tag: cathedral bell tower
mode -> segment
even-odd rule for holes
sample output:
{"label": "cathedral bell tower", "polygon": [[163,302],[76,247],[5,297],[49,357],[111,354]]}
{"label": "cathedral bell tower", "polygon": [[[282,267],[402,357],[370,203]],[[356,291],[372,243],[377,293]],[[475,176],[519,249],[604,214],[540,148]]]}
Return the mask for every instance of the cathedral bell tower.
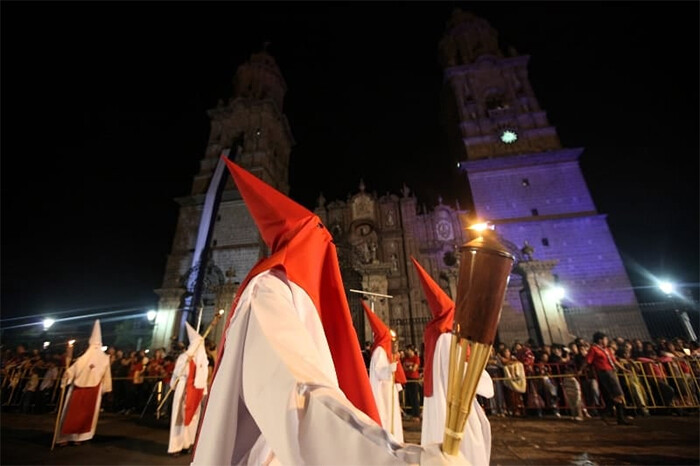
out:
{"label": "cathedral bell tower", "polygon": [[[597,212],[579,165],[583,148],[563,148],[556,132],[538,102],[528,77],[528,55],[519,55],[512,47],[505,55],[499,45],[497,33],[486,20],[458,9],[453,12],[439,46],[439,58],[444,70],[444,101],[451,147],[459,163],[459,169],[466,174],[475,216],[494,224],[498,234],[516,250],[525,245],[531,245],[537,260],[555,264],[538,283],[537,291],[525,286],[527,293],[545,293],[556,288],[565,290],[565,297],[555,306],[545,306],[563,315],[546,315],[545,311],[526,316],[536,299],[521,296],[522,280],[512,279],[503,310],[499,332],[502,341],[509,343],[516,339],[523,341],[530,337],[542,340],[541,335],[572,334],[588,338],[596,331],[602,330],[613,336],[648,338],[648,333],[626,271],[607,224],[606,215]],[[546,326],[553,321],[559,322],[556,333]]]}
{"label": "cathedral bell tower", "polygon": [[[180,207],[172,249],[168,257],[162,287],[155,292],[159,295],[159,306],[152,346],[168,346],[172,339],[181,336],[178,329],[183,317],[195,323],[201,321],[201,333],[219,309],[223,309],[225,323],[237,287],[256,262],[267,254],[267,249],[234,184],[227,171],[223,175],[225,180],[216,209],[210,212],[205,209],[205,199],[215,178],[215,169],[222,154],[228,151],[234,161],[283,193],[288,194],[289,157],[294,141],[287,119],[283,112],[283,102],[286,91],[286,83],[274,59],[264,47],[262,51],[252,54],[249,60],[238,67],[233,82],[233,94],[226,104],[221,99],[215,108],[208,111],[211,124],[209,139],[199,171],[194,178],[190,195],[176,199]],[[187,304],[194,292],[192,286],[195,275],[201,283],[198,302]],[[216,342],[220,340],[223,324],[219,324],[209,337]],[[194,251],[201,246],[205,252],[201,261],[194,258]],[[209,235],[202,235],[202,224],[211,224]]]}
{"label": "cathedral bell tower", "polygon": [[459,135],[462,141],[464,154],[461,159],[474,160],[531,152],[539,152],[562,149],[555,128],[549,124],[546,114],[540,107],[529,81],[527,69],[529,56],[516,56],[515,50],[511,49],[508,57],[504,56],[499,49],[497,32],[486,21],[467,12],[456,10],[448,24],[448,30],[439,45],[440,62],[445,70],[445,79],[449,84],[450,97],[456,105],[457,116],[459,123]]}

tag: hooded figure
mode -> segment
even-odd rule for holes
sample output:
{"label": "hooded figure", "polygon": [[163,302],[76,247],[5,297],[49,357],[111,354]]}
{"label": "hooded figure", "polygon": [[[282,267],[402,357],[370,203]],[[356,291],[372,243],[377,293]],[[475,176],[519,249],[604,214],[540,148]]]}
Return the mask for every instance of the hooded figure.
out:
{"label": "hooded figure", "polygon": [[369,370],[369,378],[374,398],[378,408],[382,426],[392,434],[397,441],[403,442],[403,431],[397,384],[396,380],[397,362],[393,360],[392,343],[392,336],[389,328],[362,300],[362,305],[371,327],[374,339],[371,351],[371,356]]}
{"label": "hooded figure", "polygon": [[69,385],[60,420],[56,440],[57,445],[64,445],[69,441],[76,443],[92,439],[95,433],[103,394],[112,391],[112,383],[109,356],[102,349],[100,321],[96,319],[94,323],[88,349],[65,371],[61,383],[62,388]]}
{"label": "hooded figure", "polygon": [[[449,297],[422,267],[415,258],[411,258],[416,269],[433,317],[426,327],[424,334],[425,350],[423,423],[422,421],[421,443],[425,445],[430,443],[442,441],[445,428],[447,386],[451,335],[454,317],[455,305]],[[491,445],[491,429],[489,420],[475,397],[465,427],[464,436],[460,445],[460,450],[470,463],[476,466],[488,465],[490,461]],[[494,394],[493,383],[489,374],[484,370],[477,385],[477,394],[490,399]]]}
{"label": "hooded figure", "polygon": [[194,465],[267,464],[301,465],[306,464],[405,464],[424,462],[439,464],[464,458],[443,456],[437,445],[426,448],[398,444],[381,426],[345,294],[332,237],[317,216],[224,157],[239,191],[271,254],[254,266],[239,288],[224,332],[193,458]]}
{"label": "hooded figure", "polygon": [[198,427],[203,397],[207,394],[207,383],[209,363],[202,337],[198,333],[190,324],[186,323],[189,345],[186,351],[181,353],[177,358],[171,379],[169,384],[174,387],[170,427],[170,435],[168,449],[169,454],[178,455],[183,450],[187,450],[194,444]]}

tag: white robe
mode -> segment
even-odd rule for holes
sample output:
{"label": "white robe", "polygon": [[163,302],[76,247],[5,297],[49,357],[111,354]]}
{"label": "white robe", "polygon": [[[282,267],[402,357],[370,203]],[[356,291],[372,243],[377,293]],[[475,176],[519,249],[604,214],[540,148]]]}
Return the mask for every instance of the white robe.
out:
{"label": "white robe", "polygon": [[397,386],[392,379],[395,371],[390,363],[385,350],[381,347],[377,347],[372,354],[369,367],[369,378],[371,387],[379,414],[382,426],[393,435],[398,442],[404,441],[401,413]]}
{"label": "white robe", "polygon": [[[308,464],[330,465],[415,464],[446,464],[437,444],[423,449],[416,445],[405,446],[394,441],[389,434],[364,413],[353,406],[339,388],[332,359],[318,313],[308,295],[278,270],[269,270],[252,278],[242,293],[227,332],[225,347],[220,366],[212,384],[192,464],[199,465],[260,464],[282,464],[292,466]],[[451,464],[467,464],[461,455],[449,458]]]}
{"label": "white robe", "polygon": [[[444,333],[437,339],[433,362],[433,394],[429,397],[424,397],[421,444],[424,445],[436,442],[442,442],[445,428],[446,412],[446,399],[451,333]],[[491,447],[491,429],[489,420],[475,397],[473,401],[470,413],[465,424],[464,436],[460,444],[460,450],[467,460],[474,466],[488,466],[490,461]],[[487,398],[494,397],[493,383],[489,373],[483,371],[476,390],[477,394]]]}
{"label": "white robe", "polygon": [[[185,411],[185,393],[187,380],[189,373],[188,352],[183,352],[178,356],[170,383],[174,387],[172,404],[168,453],[176,453],[189,448],[194,444],[199,424],[199,420],[201,413],[201,405],[196,411],[189,425],[184,425]],[[204,389],[203,395],[207,395],[208,361],[204,348],[201,344],[194,358],[196,369],[194,381],[194,387]]]}
{"label": "white robe", "polygon": [[[61,383],[62,387],[68,386],[62,410],[56,437],[56,444],[70,441],[75,442],[87,441],[94,437],[101,407],[102,395],[112,391],[112,384],[109,355],[103,352],[100,345],[91,345],[64,373]],[[62,435],[61,432],[67,411],[72,399],[74,387],[94,387],[99,385],[99,390],[93,410],[91,431],[82,433]]]}

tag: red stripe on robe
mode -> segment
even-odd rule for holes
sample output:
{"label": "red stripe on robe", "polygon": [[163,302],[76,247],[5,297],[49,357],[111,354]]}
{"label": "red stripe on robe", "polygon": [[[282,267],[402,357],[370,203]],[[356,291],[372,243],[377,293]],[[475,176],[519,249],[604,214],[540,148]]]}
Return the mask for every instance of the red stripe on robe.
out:
{"label": "red stripe on robe", "polygon": [[100,391],[100,384],[94,387],[80,387],[74,386],[72,392],[70,400],[67,407],[61,431],[62,435],[75,434],[80,434],[90,432],[92,428],[97,399]]}
{"label": "red stripe on robe", "polygon": [[185,416],[184,423],[186,426],[190,424],[200,404],[203,397],[203,389],[195,388],[194,383],[196,372],[196,365],[194,361],[190,359],[189,364],[189,369],[186,383],[185,404]]}

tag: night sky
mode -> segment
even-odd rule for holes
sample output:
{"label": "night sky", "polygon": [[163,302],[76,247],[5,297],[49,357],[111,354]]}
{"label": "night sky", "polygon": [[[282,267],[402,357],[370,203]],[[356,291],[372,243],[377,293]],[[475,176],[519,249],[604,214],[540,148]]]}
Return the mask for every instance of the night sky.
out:
{"label": "night sky", "polygon": [[480,15],[499,31],[500,42],[530,56],[529,74],[534,91],[565,147],[584,147],[581,166],[598,211],[608,215],[608,223],[635,287],[650,286],[647,273],[680,281],[697,295],[699,252],[699,149],[698,2],[487,2],[350,2],[194,2],[1,2],[2,115],[2,248],[1,317],[117,306],[155,306],[179,211],[173,198],[188,195],[209,137],[207,110],[231,96],[234,70],[267,40],[288,85],[284,109],[297,144],[292,150],[290,172],[291,197],[311,209],[321,191],[327,200],[347,198],[363,179],[369,191],[399,193],[404,181],[429,208],[437,202],[466,204],[464,185],[448,152],[439,112],[442,74],[436,48],[455,5]]}

